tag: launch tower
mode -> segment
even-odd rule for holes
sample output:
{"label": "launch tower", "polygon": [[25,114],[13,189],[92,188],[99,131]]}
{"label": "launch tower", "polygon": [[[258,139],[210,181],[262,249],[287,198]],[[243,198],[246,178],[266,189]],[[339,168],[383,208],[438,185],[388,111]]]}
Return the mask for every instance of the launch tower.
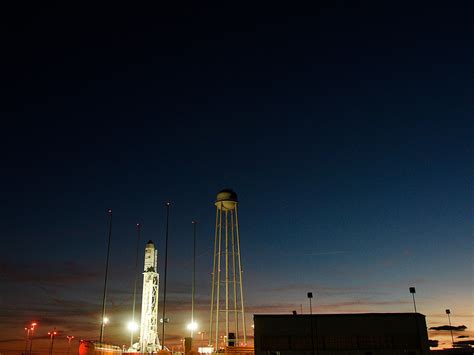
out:
{"label": "launch tower", "polygon": [[215,204],[216,208],[216,216],[214,250],[211,297],[211,309],[209,339],[209,346],[213,346],[216,352],[219,348],[219,339],[225,339],[225,345],[238,345],[241,339],[246,346],[246,332],[242,276],[242,271],[240,251],[240,241],[238,215],[237,205],[238,205],[237,195],[233,190],[226,189],[218,192]]}
{"label": "launch tower", "polygon": [[157,272],[157,252],[151,239],[146,245],[145,251],[144,270],[141,319],[140,334],[140,349],[141,353],[150,353],[157,352],[160,348],[160,344],[158,336],[158,299],[159,275]]}

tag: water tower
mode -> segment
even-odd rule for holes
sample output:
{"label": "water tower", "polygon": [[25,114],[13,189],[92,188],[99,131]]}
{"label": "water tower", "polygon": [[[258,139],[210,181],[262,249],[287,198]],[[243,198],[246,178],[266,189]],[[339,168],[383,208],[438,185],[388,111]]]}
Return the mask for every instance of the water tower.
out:
{"label": "water tower", "polygon": [[218,192],[215,204],[216,208],[215,236],[214,245],[211,299],[211,309],[209,339],[209,346],[213,346],[216,352],[221,345],[238,345],[241,339],[246,346],[246,332],[241,262],[238,214],[238,203],[237,194],[228,188]]}

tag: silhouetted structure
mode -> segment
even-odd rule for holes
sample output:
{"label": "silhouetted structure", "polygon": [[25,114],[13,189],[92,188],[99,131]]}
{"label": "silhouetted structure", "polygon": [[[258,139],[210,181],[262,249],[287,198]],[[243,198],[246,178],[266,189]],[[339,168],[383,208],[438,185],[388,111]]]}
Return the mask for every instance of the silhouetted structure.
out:
{"label": "silhouetted structure", "polygon": [[[309,355],[313,353],[320,355],[344,354],[359,355],[403,355],[426,355],[430,354],[426,325],[425,316],[419,313],[368,313],[366,314],[345,314],[283,315],[254,315],[255,335],[255,355]],[[311,332],[311,323],[313,327],[313,332]]]}

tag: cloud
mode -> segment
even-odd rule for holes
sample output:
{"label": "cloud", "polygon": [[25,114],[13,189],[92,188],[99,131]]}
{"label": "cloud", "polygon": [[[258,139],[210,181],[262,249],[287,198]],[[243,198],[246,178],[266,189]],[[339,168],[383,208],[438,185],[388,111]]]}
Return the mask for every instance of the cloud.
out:
{"label": "cloud", "polygon": [[295,309],[295,305],[290,303],[288,304],[282,304],[264,305],[245,306],[245,311],[251,313],[291,313],[291,311]]}
{"label": "cloud", "polygon": [[[359,300],[339,302],[324,304],[318,304],[317,309],[321,311],[347,311],[346,307],[358,307],[358,309],[353,309],[352,312],[369,312],[371,307],[378,306],[397,305],[411,303],[408,301],[392,300],[382,301],[376,301],[368,299],[359,299]],[[246,307],[246,311],[252,313],[289,313],[293,310],[299,311],[299,308],[293,303],[283,304],[266,305],[255,305]],[[364,307],[369,309],[361,309]]]}
{"label": "cloud", "polygon": [[336,255],[346,253],[345,251],[327,251],[325,252],[319,252],[303,253],[305,252],[297,253],[282,253],[289,256],[291,255],[296,256],[315,256],[332,255]]}
{"label": "cloud", "polygon": [[326,304],[319,305],[319,307],[332,309],[335,308],[339,308],[351,306],[381,306],[394,305],[407,304],[411,302],[407,301],[397,300],[377,301],[366,299],[361,299],[359,300],[341,302]]}
{"label": "cloud", "polygon": [[296,291],[297,292],[311,290],[317,295],[318,293],[323,294],[329,294],[348,295],[359,294],[382,295],[388,294],[384,292],[369,291],[364,287],[331,287],[306,283],[292,283],[290,284],[285,284],[273,287],[269,287],[260,289],[261,291],[266,292],[288,292],[288,290]]}
{"label": "cloud", "polygon": [[19,264],[3,262],[0,265],[0,279],[7,283],[23,283],[47,285],[69,285],[92,280],[102,276],[95,269],[75,262],[66,262],[61,264],[49,263],[39,263]]}
{"label": "cloud", "polygon": [[468,328],[464,325],[457,326],[443,325],[444,326],[430,327],[429,330],[443,331],[446,330],[463,331]]}

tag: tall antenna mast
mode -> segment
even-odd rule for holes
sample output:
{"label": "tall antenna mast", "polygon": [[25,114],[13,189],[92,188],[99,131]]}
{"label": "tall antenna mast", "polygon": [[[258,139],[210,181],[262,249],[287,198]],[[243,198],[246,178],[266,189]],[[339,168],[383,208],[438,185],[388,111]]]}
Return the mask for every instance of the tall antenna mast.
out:
{"label": "tall antenna mast", "polygon": [[137,238],[136,249],[135,270],[134,286],[133,297],[132,320],[132,323],[130,328],[131,334],[130,344],[130,348],[132,348],[133,344],[133,334],[136,329],[135,317],[136,303],[136,292],[137,284],[138,262],[139,251],[140,235],[140,227],[141,227],[139,223],[136,224]]}
{"label": "tall antenna mast", "polygon": [[193,269],[192,290],[192,294],[191,315],[191,326],[190,324],[191,332],[191,338],[193,338],[194,329],[195,329],[194,316],[194,312],[195,290],[195,280],[196,258],[196,231],[197,221],[193,220],[192,222],[193,226]]}
{"label": "tall antenna mast", "polygon": [[162,332],[162,347],[164,350],[165,346],[165,323],[167,322],[166,317],[166,297],[167,275],[167,262],[168,248],[169,226],[169,216],[171,203],[167,201],[166,206],[166,228],[165,251],[165,257],[164,280],[164,290],[163,299]]}
{"label": "tall antenna mast", "polygon": [[112,210],[110,209],[108,210],[109,218],[109,224],[108,243],[106,261],[105,271],[104,286],[103,296],[102,311],[102,315],[100,333],[100,343],[104,342],[103,341],[104,325],[106,321],[105,313],[106,303],[107,284],[108,274],[109,257],[110,251],[111,238],[112,230]]}

